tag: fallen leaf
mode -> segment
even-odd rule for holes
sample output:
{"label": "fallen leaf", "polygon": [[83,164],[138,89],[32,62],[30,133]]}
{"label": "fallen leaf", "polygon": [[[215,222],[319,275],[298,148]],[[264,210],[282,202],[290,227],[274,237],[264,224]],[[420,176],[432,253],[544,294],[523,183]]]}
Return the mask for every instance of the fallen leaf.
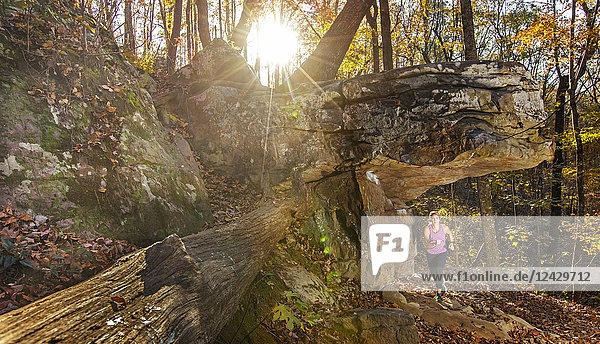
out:
{"label": "fallen leaf", "polygon": [[27,295],[23,294],[22,297],[26,300],[30,302],[32,302],[36,300],[36,299]]}
{"label": "fallen leaf", "polygon": [[113,296],[110,301],[111,305],[115,311],[124,309],[126,306],[126,302],[124,298],[117,296]]}
{"label": "fallen leaf", "polygon": [[19,219],[23,221],[30,222],[34,221],[32,217],[27,214],[25,214],[23,213],[18,216]]}

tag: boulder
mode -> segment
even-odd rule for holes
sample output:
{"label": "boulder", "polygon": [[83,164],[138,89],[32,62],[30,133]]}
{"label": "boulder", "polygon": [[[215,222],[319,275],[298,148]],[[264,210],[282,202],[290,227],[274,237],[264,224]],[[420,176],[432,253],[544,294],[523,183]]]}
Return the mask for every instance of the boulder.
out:
{"label": "boulder", "polygon": [[63,230],[93,237],[104,236],[129,240],[140,245],[150,244],[174,232],[182,236],[198,231],[212,219],[207,193],[198,172],[198,166],[187,142],[181,135],[164,127],[158,119],[150,94],[139,83],[125,84],[119,80],[136,79],[118,64],[110,70],[91,63],[84,67],[75,61],[70,66],[79,77],[67,80],[79,86],[69,86],[65,80],[55,76],[39,76],[34,78],[31,73],[7,64],[0,64],[0,106],[3,110],[0,119],[0,199],[2,204],[10,204],[20,211],[48,217]]}
{"label": "boulder", "polygon": [[419,342],[419,335],[415,323],[414,317],[409,313],[401,310],[391,309],[359,309],[346,312],[340,315],[336,314],[326,318],[323,326],[316,334],[318,343],[332,343],[391,344],[395,343],[402,344],[413,344]]}
{"label": "boulder", "polygon": [[179,83],[196,83],[202,81],[227,81],[244,84],[252,84],[258,82],[254,72],[241,55],[226,42],[223,39],[217,38],[210,42],[206,48],[198,52],[193,58],[190,65],[184,67],[177,71],[175,75],[175,80]]}
{"label": "boulder", "polygon": [[406,297],[401,293],[397,291],[384,291],[383,290],[382,295],[383,300],[394,303],[399,305],[402,304],[406,304],[407,302]]}

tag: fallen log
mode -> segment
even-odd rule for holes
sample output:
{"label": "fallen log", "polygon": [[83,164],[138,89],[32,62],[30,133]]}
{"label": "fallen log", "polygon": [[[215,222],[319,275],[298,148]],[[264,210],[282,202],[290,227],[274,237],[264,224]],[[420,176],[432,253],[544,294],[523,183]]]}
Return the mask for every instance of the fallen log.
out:
{"label": "fallen log", "polygon": [[122,258],[105,271],[84,282],[51,295],[0,317],[0,343],[210,343],[230,318],[245,290],[251,283],[273,248],[294,220],[297,208],[294,199],[285,199],[267,204],[232,223],[182,238],[172,235],[160,242]]}

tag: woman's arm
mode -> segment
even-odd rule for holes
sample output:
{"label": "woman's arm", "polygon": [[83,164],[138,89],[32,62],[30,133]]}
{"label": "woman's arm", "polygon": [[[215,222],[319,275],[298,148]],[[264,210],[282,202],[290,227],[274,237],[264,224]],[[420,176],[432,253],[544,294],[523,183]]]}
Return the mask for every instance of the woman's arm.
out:
{"label": "woman's arm", "polygon": [[453,251],[454,249],[454,240],[452,231],[450,230],[448,226],[444,226],[444,228],[445,234],[449,236],[449,243],[448,248]]}

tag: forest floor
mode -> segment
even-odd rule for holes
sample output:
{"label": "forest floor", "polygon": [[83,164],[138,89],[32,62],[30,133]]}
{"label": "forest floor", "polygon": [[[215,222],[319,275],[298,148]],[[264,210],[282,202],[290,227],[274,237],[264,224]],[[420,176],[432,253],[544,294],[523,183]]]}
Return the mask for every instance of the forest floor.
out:
{"label": "forest floor", "polygon": [[[342,312],[354,309],[395,308],[406,310],[414,315],[421,343],[468,344],[472,343],[499,344],[535,343],[539,344],[558,343],[580,343],[591,344],[600,343],[600,300],[592,293],[581,295],[580,302],[589,304],[576,303],[565,299],[568,295],[554,295],[532,292],[455,292],[446,294],[442,303],[435,302],[432,292],[403,292],[408,303],[404,304],[392,303],[379,292],[361,292],[359,282],[352,279],[344,279],[333,293],[339,303],[339,309],[321,309],[321,313]],[[304,331],[295,328],[292,332],[282,323],[271,322],[267,320],[262,325],[266,327],[270,333],[276,336],[279,343],[315,343],[311,329]],[[507,321],[506,315],[519,317],[514,321]],[[495,337],[493,332],[507,336],[503,339]],[[495,328],[489,332],[490,327]]]}
{"label": "forest floor", "polygon": [[200,170],[200,174],[205,184],[210,202],[211,210],[215,221],[206,225],[203,229],[206,229],[225,224],[235,220],[248,213],[258,208],[261,197],[261,192],[240,180],[229,176],[223,175],[212,169],[203,166],[199,164]]}
{"label": "forest floor", "polygon": [[512,331],[508,331],[510,339],[503,340],[483,338],[475,332],[462,329],[454,329],[432,324],[417,316],[417,326],[423,343],[571,343],[600,343],[600,304],[589,295],[584,295],[582,301],[595,305],[585,305],[547,294],[531,292],[464,292],[462,293],[452,293],[449,298],[473,309],[473,317],[497,323],[502,313],[518,316],[534,327],[529,329],[517,327]]}

